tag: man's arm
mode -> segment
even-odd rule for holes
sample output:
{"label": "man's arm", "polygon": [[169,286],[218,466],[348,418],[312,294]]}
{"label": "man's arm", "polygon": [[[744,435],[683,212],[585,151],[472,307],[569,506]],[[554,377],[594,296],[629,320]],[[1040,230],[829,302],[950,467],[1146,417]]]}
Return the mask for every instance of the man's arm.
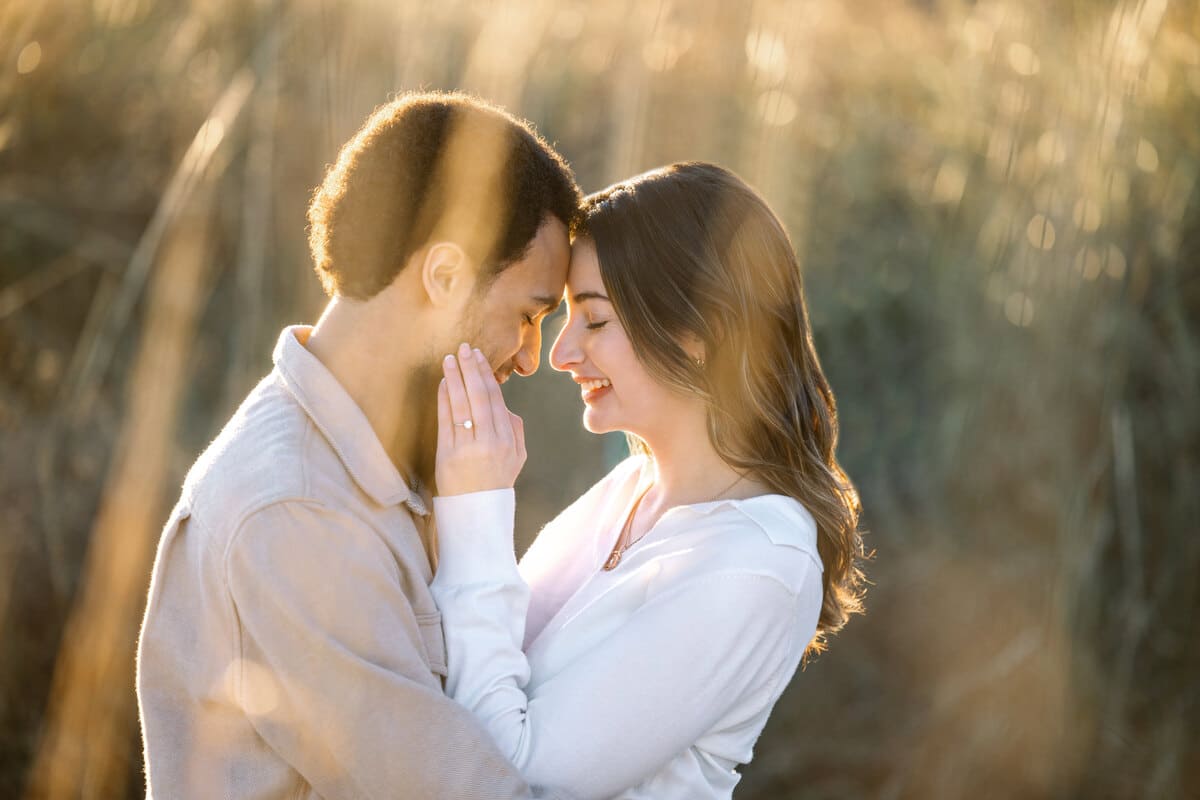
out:
{"label": "man's arm", "polygon": [[262,508],[243,521],[225,554],[226,582],[238,623],[237,659],[231,667],[236,696],[262,738],[325,798],[514,798],[530,796],[524,782],[466,710],[446,697],[425,663],[418,623],[402,585],[395,559],[382,540],[356,518],[312,502],[288,501]]}

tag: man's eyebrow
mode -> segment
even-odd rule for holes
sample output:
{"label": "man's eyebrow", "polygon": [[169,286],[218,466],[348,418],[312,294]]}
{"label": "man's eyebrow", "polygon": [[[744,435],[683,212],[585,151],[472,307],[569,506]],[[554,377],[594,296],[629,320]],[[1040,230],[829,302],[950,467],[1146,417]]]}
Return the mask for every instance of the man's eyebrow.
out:
{"label": "man's eyebrow", "polygon": [[574,303],[581,303],[588,300],[597,299],[612,303],[611,301],[605,294],[597,292],[586,291],[575,294],[573,297]]}
{"label": "man's eyebrow", "polygon": [[546,312],[554,312],[562,301],[562,297],[540,296],[535,296],[531,299],[536,303]]}

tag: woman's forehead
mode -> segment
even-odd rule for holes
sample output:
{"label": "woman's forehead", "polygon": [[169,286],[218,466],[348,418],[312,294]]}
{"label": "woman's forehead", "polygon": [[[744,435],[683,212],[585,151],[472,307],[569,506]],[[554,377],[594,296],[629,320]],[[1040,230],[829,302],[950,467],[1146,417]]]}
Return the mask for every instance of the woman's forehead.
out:
{"label": "woman's forehead", "polygon": [[594,244],[589,240],[581,240],[573,244],[567,282],[572,294],[582,291],[603,291],[603,285],[599,270],[598,258]]}

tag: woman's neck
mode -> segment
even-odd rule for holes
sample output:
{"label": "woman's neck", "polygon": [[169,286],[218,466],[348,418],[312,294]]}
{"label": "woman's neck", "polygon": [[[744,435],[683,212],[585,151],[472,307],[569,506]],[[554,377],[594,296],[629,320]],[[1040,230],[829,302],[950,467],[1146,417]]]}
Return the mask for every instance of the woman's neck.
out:
{"label": "woman's neck", "polygon": [[722,499],[739,499],[764,493],[766,488],[750,476],[726,463],[717,453],[708,438],[705,419],[701,413],[698,419],[677,418],[681,424],[673,430],[665,430],[651,439],[644,439],[651,452],[652,483],[639,508],[639,517],[653,521],[673,507]]}

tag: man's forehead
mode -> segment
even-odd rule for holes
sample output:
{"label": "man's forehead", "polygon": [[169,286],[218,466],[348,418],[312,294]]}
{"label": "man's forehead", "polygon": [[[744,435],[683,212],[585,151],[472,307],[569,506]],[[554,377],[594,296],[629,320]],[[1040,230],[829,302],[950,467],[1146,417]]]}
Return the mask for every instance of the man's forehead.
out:
{"label": "man's forehead", "polygon": [[525,258],[502,271],[496,280],[494,288],[499,290],[510,299],[540,307],[555,308],[562,298],[565,281],[565,270],[556,268],[550,259],[530,253]]}
{"label": "man's forehead", "polygon": [[556,219],[548,219],[539,228],[534,238],[522,256],[498,275],[496,288],[501,288],[507,296],[517,298],[523,303],[528,302],[541,306],[556,307],[561,298],[567,274],[570,254],[569,242],[564,226]]}
{"label": "man's forehead", "polygon": [[535,237],[535,242],[540,243],[546,252],[546,257],[554,261],[565,270],[570,258],[571,246],[567,228],[561,221],[554,217],[547,217],[540,226]]}
{"label": "man's forehead", "polygon": [[542,305],[556,306],[561,297],[567,277],[570,257],[570,248],[564,225],[553,219],[557,226],[545,222],[540,228],[535,242],[537,253],[535,258],[538,263],[534,279],[538,284],[531,289],[531,297]]}

